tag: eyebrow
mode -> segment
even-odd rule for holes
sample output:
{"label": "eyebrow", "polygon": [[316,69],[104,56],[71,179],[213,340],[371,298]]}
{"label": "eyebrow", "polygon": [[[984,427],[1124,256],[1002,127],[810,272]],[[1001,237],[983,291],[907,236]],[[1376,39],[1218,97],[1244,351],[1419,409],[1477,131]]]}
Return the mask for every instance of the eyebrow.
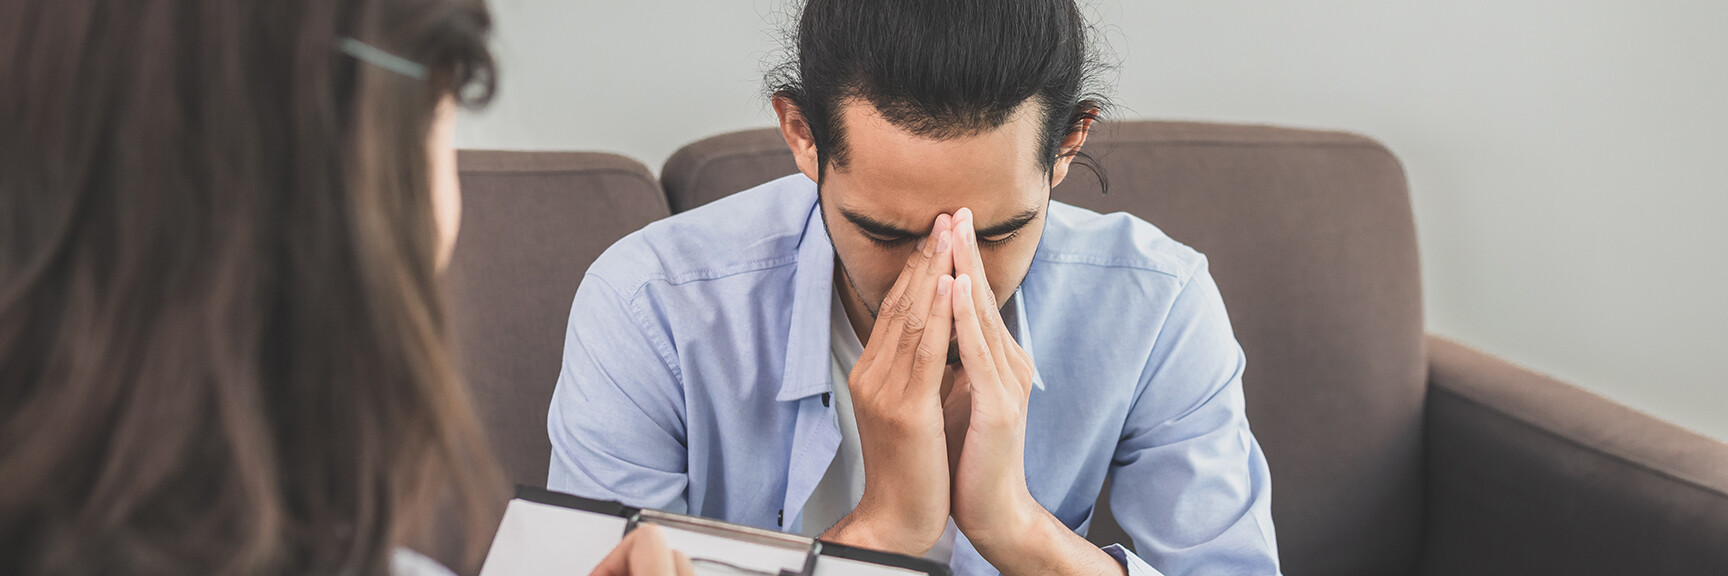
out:
{"label": "eyebrow", "polygon": [[[928,233],[911,230],[840,207],[839,211],[845,219],[866,232],[881,237],[891,238],[923,236]],[[983,237],[988,237],[1005,235],[1020,230],[1039,216],[1039,208],[1029,208],[1000,223],[976,229],[976,235]]]}

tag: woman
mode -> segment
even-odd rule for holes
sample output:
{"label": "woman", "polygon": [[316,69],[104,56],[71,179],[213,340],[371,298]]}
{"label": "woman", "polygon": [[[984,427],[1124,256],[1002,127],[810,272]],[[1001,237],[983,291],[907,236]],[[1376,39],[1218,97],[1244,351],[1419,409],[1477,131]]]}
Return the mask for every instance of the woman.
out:
{"label": "woman", "polygon": [[[433,508],[452,500],[466,510],[472,548],[483,548],[493,505],[506,497],[447,351],[448,329],[437,272],[449,256],[460,214],[451,137],[455,106],[484,104],[494,85],[487,10],[479,0],[8,0],[0,9],[0,574],[385,574],[425,563],[397,550],[426,536]],[[658,574],[682,570],[653,531],[633,535],[602,570]]]}

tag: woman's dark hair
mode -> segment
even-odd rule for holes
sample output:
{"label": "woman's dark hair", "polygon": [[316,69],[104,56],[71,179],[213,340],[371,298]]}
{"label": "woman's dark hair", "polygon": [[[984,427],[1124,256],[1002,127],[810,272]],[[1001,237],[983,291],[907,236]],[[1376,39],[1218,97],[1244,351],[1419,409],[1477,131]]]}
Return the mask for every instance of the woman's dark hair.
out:
{"label": "woman's dark hair", "polygon": [[825,174],[827,164],[846,165],[847,148],[840,116],[842,104],[855,98],[871,104],[890,124],[927,138],[946,139],[976,134],[1002,126],[1022,104],[1034,100],[1042,111],[1041,165],[1048,171],[1061,154],[1060,142],[1085,123],[1097,119],[1107,102],[1096,85],[1105,69],[1091,43],[1091,29],[1075,0],[808,0],[797,20],[796,32],[790,39],[792,58],[769,73],[768,82],[773,95],[793,102],[809,125],[818,152],[819,174]]}
{"label": "woman's dark hair", "polygon": [[[478,519],[504,495],[448,349],[447,321],[438,280],[427,140],[437,107],[448,95],[473,105],[489,99],[493,81],[488,12],[480,0],[9,0],[0,5],[0,484],[0,574],[385,574],[394,547],[426,537],[407,528],[429,524],[430,511],[454,498]],[[351,38],[425,66],[419,79],[358,60],[336,48]]]}

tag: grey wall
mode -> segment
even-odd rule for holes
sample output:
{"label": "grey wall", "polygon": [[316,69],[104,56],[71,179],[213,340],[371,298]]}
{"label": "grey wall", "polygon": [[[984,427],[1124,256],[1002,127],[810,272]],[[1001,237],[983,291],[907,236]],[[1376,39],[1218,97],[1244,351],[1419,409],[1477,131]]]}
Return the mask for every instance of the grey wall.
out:
{"label": "grey wall", "polygon": [[[1710,435],[1728,440],[1728,202],[1728,3],[1716,1],[1312,1],[1298,2],[1106,0],[1091,4],[1122,66],[1118,94],[1122,117],[1251,122],[1350,130],[1382,139],[1405,161],[1415,196],[1431,331],[1454,337]],[[458,144],[474,148],[608,150],[636,157],[656,169],[676,147],[710,134],[772,123],[760,91],[760,74],[779,46],[777,27],[787,10],[781,0],[683,0],[645,1],[493,0],[505,75],[502,96],[489,111],[469,118],[459,129]]]}

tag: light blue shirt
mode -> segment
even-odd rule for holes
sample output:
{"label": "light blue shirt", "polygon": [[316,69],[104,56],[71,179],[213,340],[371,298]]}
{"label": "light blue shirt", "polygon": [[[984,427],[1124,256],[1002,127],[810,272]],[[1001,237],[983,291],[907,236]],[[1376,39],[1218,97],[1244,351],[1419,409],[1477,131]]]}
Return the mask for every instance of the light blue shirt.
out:
{"label": "light blue shirt", "polygon": [[[801,508],[835,456],[841,440],[831,399],[829,335],[834,253],[817,208],[816,185],[795,174],[650,225],[613,245],[590,267],[573,303],[561,372],[547,419],[552,449],[549,489],[796,533]],[[1112,511],[1138,552],[1105,548],[1135,574],[1271,575],[1279,573],[1267,464],[1246,420],[1241,380],[1245,362],[1204,256],[1129,214],[1104,215],[1052,201],[1043,237],[1025,281],[1012,299],[1013,334],[1037,366],[1027,417],[1025,479],[1034,498],[1068,527],[1084,534],[1106,474],[1113,474]],[[952,566],[957,574],[996,574],[963,537],[956,539]]]}

